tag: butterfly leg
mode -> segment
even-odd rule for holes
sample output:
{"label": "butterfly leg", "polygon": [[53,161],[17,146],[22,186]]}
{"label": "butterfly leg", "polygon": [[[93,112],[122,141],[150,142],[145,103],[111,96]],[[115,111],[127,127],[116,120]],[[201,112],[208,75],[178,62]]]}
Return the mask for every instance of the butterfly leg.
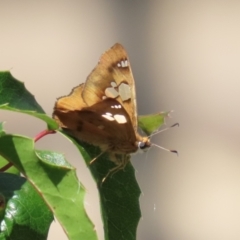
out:
{"label": "butterfly leg", "polygon": [[102,151],[102,152],[90,161],[89,164],[91,164],[97,160],[97,158],[99,158],[103,153],[104,155],[105,151]]}
{"label": "butterfly leg", "polygon": [[110,175],[112,176],[119,171],[124,169],[130,160],[130,155],[123,155],[111,154],[110,158],[117,166],[109,170],[105,177],[102,180],[102,184]]}

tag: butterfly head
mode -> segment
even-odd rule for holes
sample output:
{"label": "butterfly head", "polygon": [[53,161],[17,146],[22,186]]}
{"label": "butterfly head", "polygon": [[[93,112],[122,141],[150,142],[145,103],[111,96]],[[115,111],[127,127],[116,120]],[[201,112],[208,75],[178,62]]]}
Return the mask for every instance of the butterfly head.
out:
{"label": "butterfly head", "polygon": [[138,149],[143,151],[146,152],[151,146],[150,138],[148,137],[142,137],[142,139],[137,142]]}

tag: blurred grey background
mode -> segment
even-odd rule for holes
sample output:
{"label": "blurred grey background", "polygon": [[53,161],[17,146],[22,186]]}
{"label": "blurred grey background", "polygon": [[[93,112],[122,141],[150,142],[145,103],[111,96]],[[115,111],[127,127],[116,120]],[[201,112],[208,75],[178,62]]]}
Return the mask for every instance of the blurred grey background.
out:
{"label": "blurred grey background", "polygon": [[[180,157],[153,147],[147,154],[134,155],[132,162],[136,169],[136,175],[143,193],[141,197],[142,217],[138,230],[138,240],[150,239],[155,240],[240,240],[240,115],[239,111],[240,99],[240,1],[87,1],[56,1],[32,1],[28,0],[18,1],[0,1],[0,70],[10,70],[14,77],[24,82],[28,90],[34,94],[37,100],[47,113],[51,115],[56,98],[68,94],[73,87],[83,82],[96,64],[101,54],[116,42],[122,43],[128,51],[136,84],[139,115],[167,110],[174,110],[172,118],[167,121],[167,126],[179,121],[181,126],[155,136],[151,141],[164,147],[178,150]],[[103,236],[97,191],[88,171],[75,148],[61,136],[48,136],[37,143],[38,148],[57,151],[65,154],[67,159],[77,168],[79,177],[87,189],[86,205],[89,214],[95,224],[100,240],[103,240]],[[6,127],[7,131],[32,137],[45,128],[45,124],[38,120],[24,115],[0,111],[0,120],[7,121]],[[67,238],[57,223],[52,223],[49,240],[63,240]]]}

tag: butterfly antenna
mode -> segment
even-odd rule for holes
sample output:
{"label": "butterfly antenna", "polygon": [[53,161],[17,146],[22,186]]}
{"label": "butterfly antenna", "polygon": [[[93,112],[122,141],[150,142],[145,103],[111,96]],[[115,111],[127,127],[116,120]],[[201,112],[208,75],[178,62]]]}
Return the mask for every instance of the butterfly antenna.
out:
{"label": "butterfly antenna", "polygon": [[[151,137],[157,134],[165,131],[176,126],[179,126],[179,123],[176,123],[174,124],[169,127],[167,127],[163,129],[156,132],[155,132],[148,137]],[[174,153],[178,155],[178,152],[175,150],[171,150],[155,144],[153,143],[150,144],[153,146],[155,146],[163,150]]]}
{"label": "butterfly antenna", "polygon": [[151,145],[159,148],[166,151],[174,153],[178,155],[178,152],[176,150],[172,150],[165,148],[153,143],[151,143]]}
{"label": "butterfly antenna", "polygon": [[176,123],[172,125],[173,126],[167,127],[165,128],[157,131],[153,133],[149,136],[150,138],[155,135],[165,131],[176,126],[180,127],[179,126],[179,123]]}

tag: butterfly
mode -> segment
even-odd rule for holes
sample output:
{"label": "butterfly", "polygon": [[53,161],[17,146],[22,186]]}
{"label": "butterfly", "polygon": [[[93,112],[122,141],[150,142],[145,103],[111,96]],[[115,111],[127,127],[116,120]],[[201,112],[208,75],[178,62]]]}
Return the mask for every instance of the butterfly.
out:
{"label": "butterfly", "polygon": [[[138,123],[136,103],[136,99],[135,84],[128,56],[124,48],[121,44],[117,43],[101,56],[97,65],[87,78],[86,82],[74,88],[71,93],[67,96],[59,98],[55,104],[53,117],[58,123],[61,128],[77,139],[99,147],[103,153],[107,152],[111,161],[117,165],[107,173],[109,174],[124,169],[130,159],[130,154],[135,152],[139,149],[146,150],[151,146],[150,137],[143,136],[138,133]],[[91,161],[92,162],[96,160],[98,156]]]}

